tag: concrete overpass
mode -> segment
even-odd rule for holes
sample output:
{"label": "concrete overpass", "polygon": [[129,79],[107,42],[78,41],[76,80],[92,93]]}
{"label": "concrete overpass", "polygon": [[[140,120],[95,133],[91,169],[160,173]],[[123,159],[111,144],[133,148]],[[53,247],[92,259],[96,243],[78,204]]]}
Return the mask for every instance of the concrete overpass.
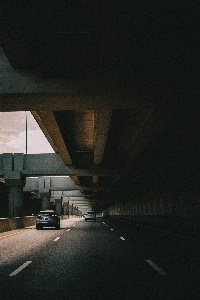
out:
{"label": "concrete overpass", "polygon": [[[2,51],[0,56],[1,68],[0,111],[30,110],[55,151],[59,154],[67,168],[75,167],[70,175],[76,183],[88,188],[92,186],[97,187],[99,200],[99,210],[107,206],[115,213],[162,214],[199,214],[199,111],[199,86],[198,15],[195,1],[188,6],[185,2],[172,7],[171,2],[146,4],[132,1],[118,1],[116,5],[102,1],[89,1],[87,5],[76,1],[72,2],[60,1],[55,4],[47,2],[23,5],[18,1],[1,1],[1,43]],[[106,170],[106,177],[105,172],[87,171],[94,168]]]}
{"label": "concrete overpass", "polygon": [[34,202],[35,199],[41,199],[41,209],[53,209],[57,211],[61,215],[80,215],[84,213],[88,210],[94,209],[96,205],[96,194],[86,196],[84,192],[84,187],[77,185],[71,177],[67,176],[63,177],[58,176],[54,177],[35,177],[27,178],[25,186],[23,189],[23,193],[32,194],[32,201]]}
{"label": "concrete overpass", "polygon": [[[54,206],[54,209],[60,214],[68,214],[71,206],[75,205],[79,207],[79,211],[83,211],[95,208],[97,195],[96,193],[98,189],[102,190],[102,188],[94,184],[86,187],[76,183],[76,176],[108,176],[109,174],[107,170],[97,166],[86,169],[76,169],[76,167],[71,165],[69,166],[65,165],[59,154],[55,153],[39,154],[29,154],[17,153],[13,154],[9,153],[5,153],[0,155],[0,175],[2,184],[4,183],[8,190],[8,196],[9,216],[18,216],[19,212],[23,210],[23,193],[28,193],[33,202],[36,199],[41,199],[41,209],[51,209],[50,204]],[[86,192],[89,191],[89,196]]]}

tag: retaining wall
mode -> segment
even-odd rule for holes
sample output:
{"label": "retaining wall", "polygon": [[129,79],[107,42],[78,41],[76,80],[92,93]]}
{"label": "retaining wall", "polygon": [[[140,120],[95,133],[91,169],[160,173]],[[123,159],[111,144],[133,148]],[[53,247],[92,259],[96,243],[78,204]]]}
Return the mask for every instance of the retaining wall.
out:
{"label": "retaining wall", "polygon": [[30,226],[35,225],[36,220],[36,216],[27,216],[25,217],[6,218],[0,218],[0,232],[4,232],[21,228],[24,228]]}

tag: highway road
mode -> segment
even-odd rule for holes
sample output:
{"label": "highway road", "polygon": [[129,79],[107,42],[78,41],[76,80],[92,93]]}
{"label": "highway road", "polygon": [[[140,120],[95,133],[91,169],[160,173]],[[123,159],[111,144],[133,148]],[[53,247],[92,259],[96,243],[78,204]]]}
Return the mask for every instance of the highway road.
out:
{"label": "highway road", "polygon": [[0,234],[0,299],[36,300],[41,299],[68,299],[72,300],[87,299],[189,299],[200,299],[200,276],[199,240],[162,231],[138,225],[131,221],[112,220],[104,221],[99,217],[96,222],[92,221],[85,222],[83,218],[72,218],[61,221],[61,230],[50,229],[38,230],[33,227],[8,232]]}

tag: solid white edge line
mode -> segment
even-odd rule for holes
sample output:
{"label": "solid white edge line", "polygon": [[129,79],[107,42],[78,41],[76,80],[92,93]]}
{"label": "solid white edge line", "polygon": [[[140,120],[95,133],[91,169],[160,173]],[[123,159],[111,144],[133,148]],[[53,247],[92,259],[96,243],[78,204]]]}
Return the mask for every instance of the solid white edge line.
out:
{"label": "solid white edge line", "polygon": [[26,267],[29,265],[27,264],[29,264],[33,261],[28,261],[25,263],[13,272],[8,276],[15,276],[16,275]]}
{"label": "solid white edge line", "polygon": [[58,237],[53,241],[56,241],[60,239],[60,237]]}
{"label": "solid white edge line", "polygon": [[146,260],[146,262],[150,264],[160,275],[165,276],[168,274],[165,272],[153,262],[150,260]]}

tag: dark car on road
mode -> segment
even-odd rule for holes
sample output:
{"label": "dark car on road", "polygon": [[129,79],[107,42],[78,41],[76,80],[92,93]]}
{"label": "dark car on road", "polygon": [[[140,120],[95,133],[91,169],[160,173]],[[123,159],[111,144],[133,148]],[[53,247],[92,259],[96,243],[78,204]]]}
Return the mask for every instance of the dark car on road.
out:
{"label": "dark car on road", "polygon": [[43,229],[43,227],[55,227],[55,229],[60,229],[60,218],[57,213],[53,210],[42,210],[44,211],[40,211],[37,217],[36,222],[36,229],[39,230],[39,229]]}
{"label": "dark car on road", "polygon": [[85,216],[85,221],[89,220],[93,220],[96,221],[96,213],[93,211],[87,211],[87,214]]}
{"label": "dark car on road", "polygon": [[103,211],[102,214],[102,218],[105,219],[110,219],[110,215],[108,211]]}

